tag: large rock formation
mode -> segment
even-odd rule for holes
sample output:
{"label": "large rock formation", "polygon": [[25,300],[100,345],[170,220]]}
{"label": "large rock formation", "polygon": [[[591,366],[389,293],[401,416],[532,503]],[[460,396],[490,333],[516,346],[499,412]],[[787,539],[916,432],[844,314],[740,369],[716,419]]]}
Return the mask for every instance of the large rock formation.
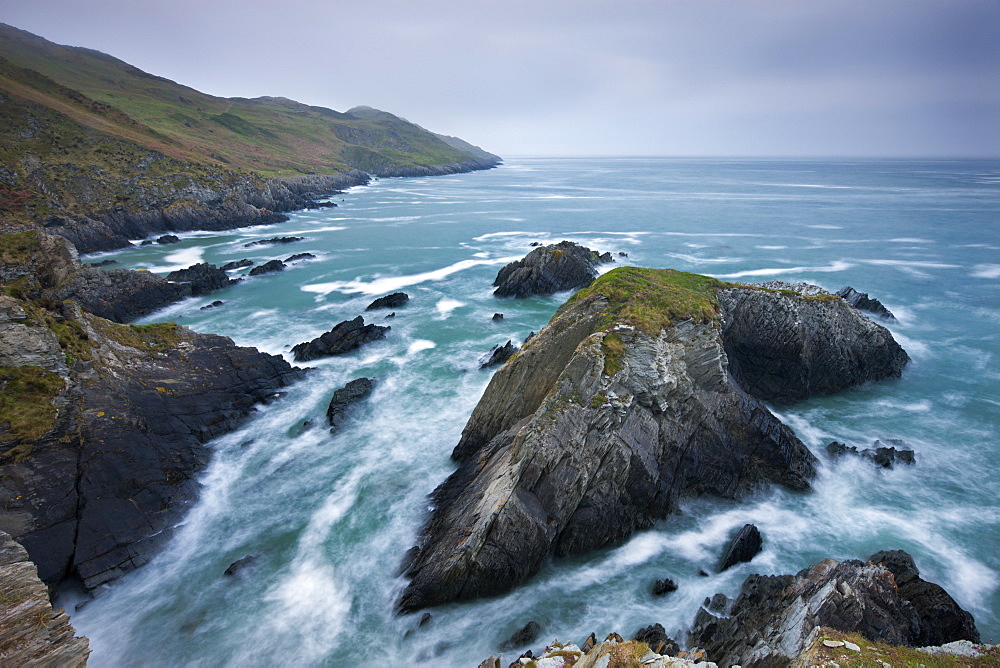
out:
{"label": "large rock formation", "polygon": [[62,609],[54,611],[50,603],[46,586],[39,580],[35,566],[29,559],[26,551],[5,532],[0,531],[0,639],[0,666],[58,666],[62,668],[85,667],[90,652],[88,638],[77,637],[66,613]]}
{"label": "large rock formation", "polygon": [[895,317],[878,299],[872,298],[866,293],[861,293],[850,286],[846,286],[840,289],[836,294],[854,307],[860,310],[864,310],[890,321],[896,321]]}
{"label": "large rock formation", "polygon": [[522,259],[508,264],[500,270],[493,284],[498,287],[493,293],[498,297],[510,297],[523,298],[535,295],[542,295],[584,287],[590,284],[597,275],[596,266],[601,263],[613,261],[609,253],[603,255],[569,241],[562,241],[557,244],[535,248]]}
{"label": "large rock formation", "polygon": [[[919,579],[912,561],[904,551],[876,553],[867,562],[825,560],[792,576],[748,576],[734,602],[719,596],[723,605],[716,609],[703,608],[696,618],[690,642],[705,648],[710,658],[721,666],[787,666],[802,652],[813,629],[821,626],[861,635],[871,640],[897,645],[918,646],[933,637],[935,644],[961,639],[978,640],[978,633],[970,615],[962,609],[938,586]],[[902,580],[882,560],[893,563],[908,572]],[[924,594],[929,588],[936,588],[930,603]]]}
{"label": "large rock formation", "polygon": [[187,268],[170,272],[166,277],[169,281],[189,284],[191,295],[203,295],[229,286],[238,283],[240,279],[230,279],[226,271],[212,264],[206,263],[198,263]]}
{"label": "large rock formation", "polygon": [[[0,237],[0,270],[12,272],[20,264],[25,271],[3,287],[15,296],[4,298],[0,308],[0,382],[5,387],[0,409],[0,527],[22,543],[38,567],[40,578],[51,584],[75,573],[88,588],[102,584],[147,561],[198,490],[194,477],[210,458],[205,442],[233,428],[253,410],[253,404],[273,397],[276,391],[302,375],[280,358],[235,345],[229,338],[198,334],[173,324],[123,325],[95,316],[72,301],[56,301],[61,286],[23,266],[7,235]],[[52,245],[61,249],[65,239]]]}
{"label": "large rock formation", "polygon": [[384,338],[390,327],[371,324],[365,325],[362,315],[352,320],[340,322],[329,331],[310,341],[295,345],[292,349],[293,358],[299,362],[314,360],[323,357],[344,354],[364,345]]}
{"label": "large rock formation", "polygon": [[[534,574],[549,555],[572,555],[613,544],[675,511],[681,499],[703,495],[736,499],[775,483],[797,490],[808,490],[816,458],[731,372],[725,330],[745,331],[738,319],[753,316],[822,349],[814,359],[842,368],[866,347],[867,338],[835,351],[813,328],[826,327],[820,312],[826,310],[848,340],[851,327],[866,333],[871,322],[839,300],[730,285],[700,275],[629,267],[613,270],[569,300],[540,333],[528,341],[516,357],[498,370],[472,415],[452,456],[463,464],[433,495],[434,511],[404,571],[411,580],[398,603],[402,611],[502,592]],[[794,357],[774,360],[779,373],[791,373],[805,392],[812,387],[802,369],[801,343],[784,348]],[[785,322],[814,311],[801,325]],[[767,312],[763,315],[747,311],[750,303]],[[723,297],[739,307],[724,311]],[[840,307],[858,321],[851,326]],[[816,374],[828,371],[816,362]]]}

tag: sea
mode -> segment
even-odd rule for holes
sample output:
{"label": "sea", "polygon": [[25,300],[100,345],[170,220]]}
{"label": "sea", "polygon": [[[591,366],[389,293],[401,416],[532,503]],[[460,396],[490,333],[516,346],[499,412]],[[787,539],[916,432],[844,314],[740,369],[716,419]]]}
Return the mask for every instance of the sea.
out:
{"label": "sea", "polygon": [[[509,159],[498,169],[443,177],[380,179],[332,196],[338,207],[293,213],[286,223],[221,232],[182,233],[179,244],[138,246],[85,258],[163,274],[198,262],[263,261],[308,252],[316,257],[153,313],[141,322],[173,321],[201,332],[216,333],[291,361],[290,348],[357,316],[392,329],[385,339],[346,355],[309,362],[316,369],[273,404],[262,406],[240,429],[211,442],[212,461],[200,477],[201,492],[153,561],[97,592],[95,599],[77,610],[73,593],[63,598],[78,632],[91,638],[91,666],[331,666],[376,665],[476,666],[529,620],[542,628],[535,650],[552,641],[582,643],[589,633],[625,635],[657,622],[680,641],[706,598],[720,592],[733,597],[749,573],[791,574],[827,558],[863,560],[880,549],[903,549],[912,554],[923,578],[941,584],[976,620],[984,641],[1000,641],[1000,160],[790,160],[524,157]],[[885,324],[913,359],[900,378],[773,410],[820,459],[812,492],[801,494],[776,488],[739,502],[705,498],[686,501],[680,513],[618,545],[577,558],[552,559],[528,582],[501,596],[399,616],[393,606],[404,585],[399,566],[429,516],[429,495],[456,467],[448,456],[494,371],[478,367],[491,348],[538,332],[570,294],[515,300],[495,298],[491,285],[499,269],[539,245],[566,239],[615,256],[614,266],[668,267],[740,282],[809,282],[834,292],[847,284],[882,301],[898,319]],[[900,439],[916,452],[914,464],[882,469],[857,456],[831,460],[824,447],[835,440],[864,449],[878,439]],[[336,435],[324,423],[332,392],[361,375],[377,379],[376,389]],[[765,549],[750,562],[717,574],[714,569],[728,539],[747,522],[760,527]],[[411,301],[387,320],[387,311],[364,311],[373,298],[406,291]],[[673,578],[679,590],[658,599],[649,590],[661,578]],[[305,237],[288,245],[245,246],[276,235]],[[233,576],[223,575],[229,565],[250,554],[254,564]]]}

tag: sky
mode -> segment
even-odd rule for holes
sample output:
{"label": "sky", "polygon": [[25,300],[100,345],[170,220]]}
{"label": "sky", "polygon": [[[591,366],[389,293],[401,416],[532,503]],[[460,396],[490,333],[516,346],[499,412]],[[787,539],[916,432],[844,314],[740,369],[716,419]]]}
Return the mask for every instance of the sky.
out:
{"label": "sky", "polygon": [[386,110],[437,132],[456,135],[500,155],[544,155],[984,157],[1000,157],[1000,0],[459,0],[0,0],[0,20],[59,43],[97,49],[151,72],[217,96],[281,96],[342,111],[361,104]]}

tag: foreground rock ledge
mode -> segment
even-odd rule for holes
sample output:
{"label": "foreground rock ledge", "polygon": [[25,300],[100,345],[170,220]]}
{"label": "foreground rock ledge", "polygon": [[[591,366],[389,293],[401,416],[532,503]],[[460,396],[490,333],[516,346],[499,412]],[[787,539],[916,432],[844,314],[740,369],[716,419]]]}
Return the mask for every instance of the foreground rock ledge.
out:
{"label": "foreground rock ledge", "polygon": [[[753,388],[764,384],[747,360],[755,354],[744,318],[764,326],[781,345],[760,348],[773,360],[781,396],[802,397],[898,374],[908,358],[887,332],[836,297],[724,284],[708,277],[673,271],[624,267],[608,273],[569,300],[546,327],[497,372],[472,415],[452,456],[463,464],[432,496],[435,509],[404,572],[411,579],[398,604],[402,611],[504,592],[537,572],[546,558],[584,553],[620,541],[674,512],[682,499],[705,494],[735,500],[774,484],[805,491],[814,473],[815,456],[754,395]],[[733,372],[726,333],[731,331],[740,373]],[[840,382],[815,382],[832,376],[835,368]],[[835,337],[822,334],[834,322]],[[888,353],[894,363],[877,364]],[[872,336],[885,342],[872,347]]]}

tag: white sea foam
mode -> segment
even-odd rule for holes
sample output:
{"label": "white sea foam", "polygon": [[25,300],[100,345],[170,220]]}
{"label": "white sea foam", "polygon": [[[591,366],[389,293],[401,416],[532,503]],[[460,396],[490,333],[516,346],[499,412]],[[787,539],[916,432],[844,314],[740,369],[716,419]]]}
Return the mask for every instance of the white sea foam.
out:
{"label": "white sea foam", "polygon": [[974,266],[972,276],[978,278],[995,279],[1000,278],[1000,265],[996,264],[979,264]]}
{"label": "white sea foam", "polygon": [[875,401],[875,405],[881,407],[893,410],[899,410],[917,413],[926,413],[932,411],[932,403],[928,400],[924,400],[912,402],[902,402],[886,399]]}
{"label": "white sea foam", "polygon": [[755,276],[771,276],[791,274],[810,273],[828,273],[844,271],[854,266],[852,263],[844,261],[834,261],[830,265],[815,267],[803,267],[805,266],[782,268],[769,268],[753,270],[748,270],[727,274],[712,274],[717,278],[739,278]]}
{"label": "white sea foam", "polygon": [[408,346],[407,351],[408,355],[412,355],[425,350],[435,349],[436,345],[433,341],[421,339],[413,340]]}
{"label": "white sea foam", "polygon": [[449,317],[452,311],[460,307],[465,305],[465,303],[454,299],[446,298],[438,301],[435,306],[440,318],[443,319]]}
{"label": "white sea foam", "polygon": [[754,247],[756,248],[764,250],[781,250],[789,248],[784,245],[758,245]]}
{"label": "white sea foam", "polygon": [[687,254],[679,253],[668,253],[667,256],[682,260],[694,264],[705,264],[726,263],[739,262],[744,258],[727,257],[715,258],[705,258]]}
{"label": "white sea foam", "polygon": [[882,259],[873,259],[869,260],[857,260],[861,263],[880,266],[886,266],[908,268],[960,268],[960,265],[935,262]]}
{"label": "white sea foam", "polygon": [[155,272],[169,272],[186,268],[190,266],[201,262],[205,251],[205,247],[192,247],[190,248],[178,249],[166,255],[163,259],[167,264],[150,267],[149,270]]}
{"label": "white sea foam", "polygon": [[805,226],[811,229],[828,230],[836,230],[843,229],[842,226],[823,224],[811,224]]}
{"label": "white sea foam", "polygon": [[898,243],[934,243],[930,240],[921,238],[901,237],[899,238],[893,238],[888,240],[889,242]]}
{"label": "white sea foam", "polygon": [[394,292],[406,287],[429,281],[441,280],[455,273],[475,266],[505,264],[521,258],[517,256],[501,258],[474,260],[464,260],[439,269],[417,274],[391,277],[380,277],[367,281],[357,279],[350,281],[338,281],[305,285],[299,288],[303,291],[313,293],[324,296],[336,291],[347,294],[359,293],[369,295],[373,295]]}

